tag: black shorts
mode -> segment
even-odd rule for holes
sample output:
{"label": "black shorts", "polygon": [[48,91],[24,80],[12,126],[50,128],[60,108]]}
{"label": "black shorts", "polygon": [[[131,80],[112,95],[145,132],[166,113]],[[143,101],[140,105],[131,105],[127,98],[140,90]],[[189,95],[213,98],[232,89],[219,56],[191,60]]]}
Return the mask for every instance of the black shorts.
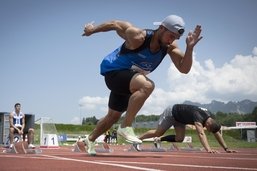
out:
{"label": "black shorts", "polygon": [[108,105],[109,107],[110,108],[119,112],[123,112],[127,110],[128,102],[131,95],[130,88],[130,82],[133,76],[138,73],[138,72],[131,70],[121,70],[117,71],[113,71],[106,73],[105,78],[105,82],[107,86],[111,91],[110,93]]}

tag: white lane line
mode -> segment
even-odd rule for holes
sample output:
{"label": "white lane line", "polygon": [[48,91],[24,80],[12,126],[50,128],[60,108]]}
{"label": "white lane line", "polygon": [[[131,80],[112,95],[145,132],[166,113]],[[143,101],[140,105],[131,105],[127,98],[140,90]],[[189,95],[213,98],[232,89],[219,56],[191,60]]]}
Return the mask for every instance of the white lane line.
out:
{"label": "white lane line", "polygon": [[[80,160],[68,158],[54,156],[48,155],[43,155],[42,154],[32,157],[31,155],[30,157],[26,156],[8,155],[0,155],[0,157],[7,157],[26,158],[44,159],[55,160],[68,160],[80,162],[98,164],[103,165],[107,165],[121,167],[128,168],[128,167],[132,169],[147,170],[156,171],[157,169],[142,168],[140,167],[138,168],[134,166],[121,165],[117,163],[131,164],[135,164],[154,165],[162,165],[182,167],[186,167],[205,168],[221,169],[234,170],[252,170],[257,171],[257,168],[234,167],[218,166],[206,166],[198,165],[178,164],[164,163],[160,163],[136,162],[116,161],[100,161],[102,160],[96,161],[90,161]],[[194,158],[196,158],[209,159],[214,157],[215,158],[223,159],[228,160],[226,159],[233,160],[255,160],[257,159],[250,158],[246,158],[234,157],[236,158],[230,157],[216,157],[218,156],[206,157],[194,156]],[[188,156],[174,155],[173,155],[162,155],[164,156],[185,158],[186,157],[193,157],[189,155]],[[43,157],[38,157],[41,156]]]}
{"label": "white lane line", "polygon": [[[214,166],[208,165],[210,166],[204,165],[206,166],[198,165],[181,164],[162,163],[154,163],[150,162],[152,163],[144,162],[133,162],[117,161],[105,161],[103,162],[114,163],[118,163],[131,164],[152,165],[158,165],[169,166],[184,167],[188,167],[201,168],[218,169],[236,170],[246,170],[257,171],[257,168],[250,168],[238,167],[234,167],[218,166]],[[101,162],[103,161],[98,161]]]}
{"label": "white lane line", "polygon": [[230,160],[245,160],[249,161],[247,160],[257,161],[257,158],[250,158],[248,157],[249,158],[239,157],[229,157],[223,156],[225,157],[215,156],[215,154],[210,154],[209,158],[208,156],[199,156],[193,155],[195,156],[191,155],[175,155],[163,154],[162,156],[170,157],[183,158],[191,158],[206,159],[211,159],[216,158],[214,159]]}
{"label": "white lane line", "polygon": [[[94,161],[81,160],[77,159],[67,158],[54,156],[48,155],[32,156],[34,157],[30,156],[31,157],[25,156],[9,155],[4,156],[2,157],[18,158],[23,158],[27,159],[30,158],[44,160],[63,160],[79,162],[86,163],[94,164],[105,165],[120,167],[125,168],[133,169],[137,170],[154,171],[163,171],[163,170],[148,168],[133,166],[126,165],[122,164],[109,163]],[[0,156],[1,159],[2,156]]]}
{"label": "white lane line", "polygon": [[106,165],[118,167],[133,169],[138,170],[153,171],[161,171],[163,170],[148,168],[143,167],[131,166],[122,164],[110,163],[104,161],[98,162],[100,161],[93,161],[83,160],[68,158],[55,156],[47,155],[42,155],[40,156],[48,157],[53,159],[62,160],[72,161],[86,163],[95,164],[102,165]]}

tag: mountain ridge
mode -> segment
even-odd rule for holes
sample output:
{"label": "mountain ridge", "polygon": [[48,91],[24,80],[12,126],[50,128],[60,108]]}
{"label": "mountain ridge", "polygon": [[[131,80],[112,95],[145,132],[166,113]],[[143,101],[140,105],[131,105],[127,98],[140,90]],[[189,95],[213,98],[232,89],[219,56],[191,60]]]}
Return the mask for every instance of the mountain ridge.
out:
{"label": "mountain ridge", "polygon": [[215,100],[213,100],[208,104],[202,104],[197,102],[193,102],[188,100],[184,101],[183,105],[184,104],[194,105],[199,106],[208,109],[210,112],[215,113],[219,112],[228,113],[234,113],[245,114],[252,113],[252,112],[256,106],[257,108],[257,102],[252,101],[247,99],[244,100],[235,102],[231,101],[227,102],[227,103]]}

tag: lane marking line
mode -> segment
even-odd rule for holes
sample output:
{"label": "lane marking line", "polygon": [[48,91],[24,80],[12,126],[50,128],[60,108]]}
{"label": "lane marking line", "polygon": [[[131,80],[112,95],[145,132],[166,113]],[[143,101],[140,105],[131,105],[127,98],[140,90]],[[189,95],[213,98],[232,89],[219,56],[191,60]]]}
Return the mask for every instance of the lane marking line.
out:
{"label": "lane marking line", "polygon": [[102,161],[101,162],[97,161],[91,161],[85,160],[75,159],[62,157],[47,155],[40,155],[43,156],[59,160],[63,160],[72,161],[86,163],[94,164],[103,165],[107,165],[112,166],[125,168],[138,170],[153,171],[161,171],[163,170],[148,168],[143,167],[131,166],[122,164],[110,163]]}
{"label": "lane marking line", "polygon": [[[105,162],[112,163],[116,163],[133,164],[137,164],[141,165],[139,164],[148,165],[158,165],[169,166],[184,167],[188,167],[201,168],[218,169],[236,170],[255,170],[257,171],[257,168],[250,168],[238,167],[234,167],[218,166],[213,166],[209,165],[209,166],[196,165],[180,164],[163,163],[154,163],[150,162],[152,163],[144,162],[134,162],[118,161],[103,161]],[[101,160],[100,162],[102,162]]]}

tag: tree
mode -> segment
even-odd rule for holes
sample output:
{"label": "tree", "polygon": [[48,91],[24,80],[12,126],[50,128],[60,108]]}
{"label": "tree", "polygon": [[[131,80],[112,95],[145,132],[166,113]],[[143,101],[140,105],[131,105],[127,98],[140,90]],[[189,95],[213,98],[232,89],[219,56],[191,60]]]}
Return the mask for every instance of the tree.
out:
{"label": "tree", "polygon": [[98,121],[98,119],[94,116],[92,117],[83,118],[82,125],[96,125],[96,124]]}
{"label": "tree", "polygon": [[154,121],[158,121],[158,120],[160,116],[161,115],[155,115],[151,114],[153,115],[137,115],[135,121],[138,122],[143,122]]}
{"label": "tree", "polygon": [[257,122],[257,106],[256,106],[253,111],[252,113],[253,117],[253,121]]}
{"label": "tree", "polygon": [[257,122],[257,107],[255,107],[252,113],[247,115],[246,114],[245,121],[253,122]]}
{"label": "tree", "polygon": [[244,115],[243,115],[236,113],[231,113],[227,114],[222,112],[217,112],[216,116],[215,117],[218,122],[222,125],[229,126],[235,126],[235,123],[239,121],[244,121]]}

